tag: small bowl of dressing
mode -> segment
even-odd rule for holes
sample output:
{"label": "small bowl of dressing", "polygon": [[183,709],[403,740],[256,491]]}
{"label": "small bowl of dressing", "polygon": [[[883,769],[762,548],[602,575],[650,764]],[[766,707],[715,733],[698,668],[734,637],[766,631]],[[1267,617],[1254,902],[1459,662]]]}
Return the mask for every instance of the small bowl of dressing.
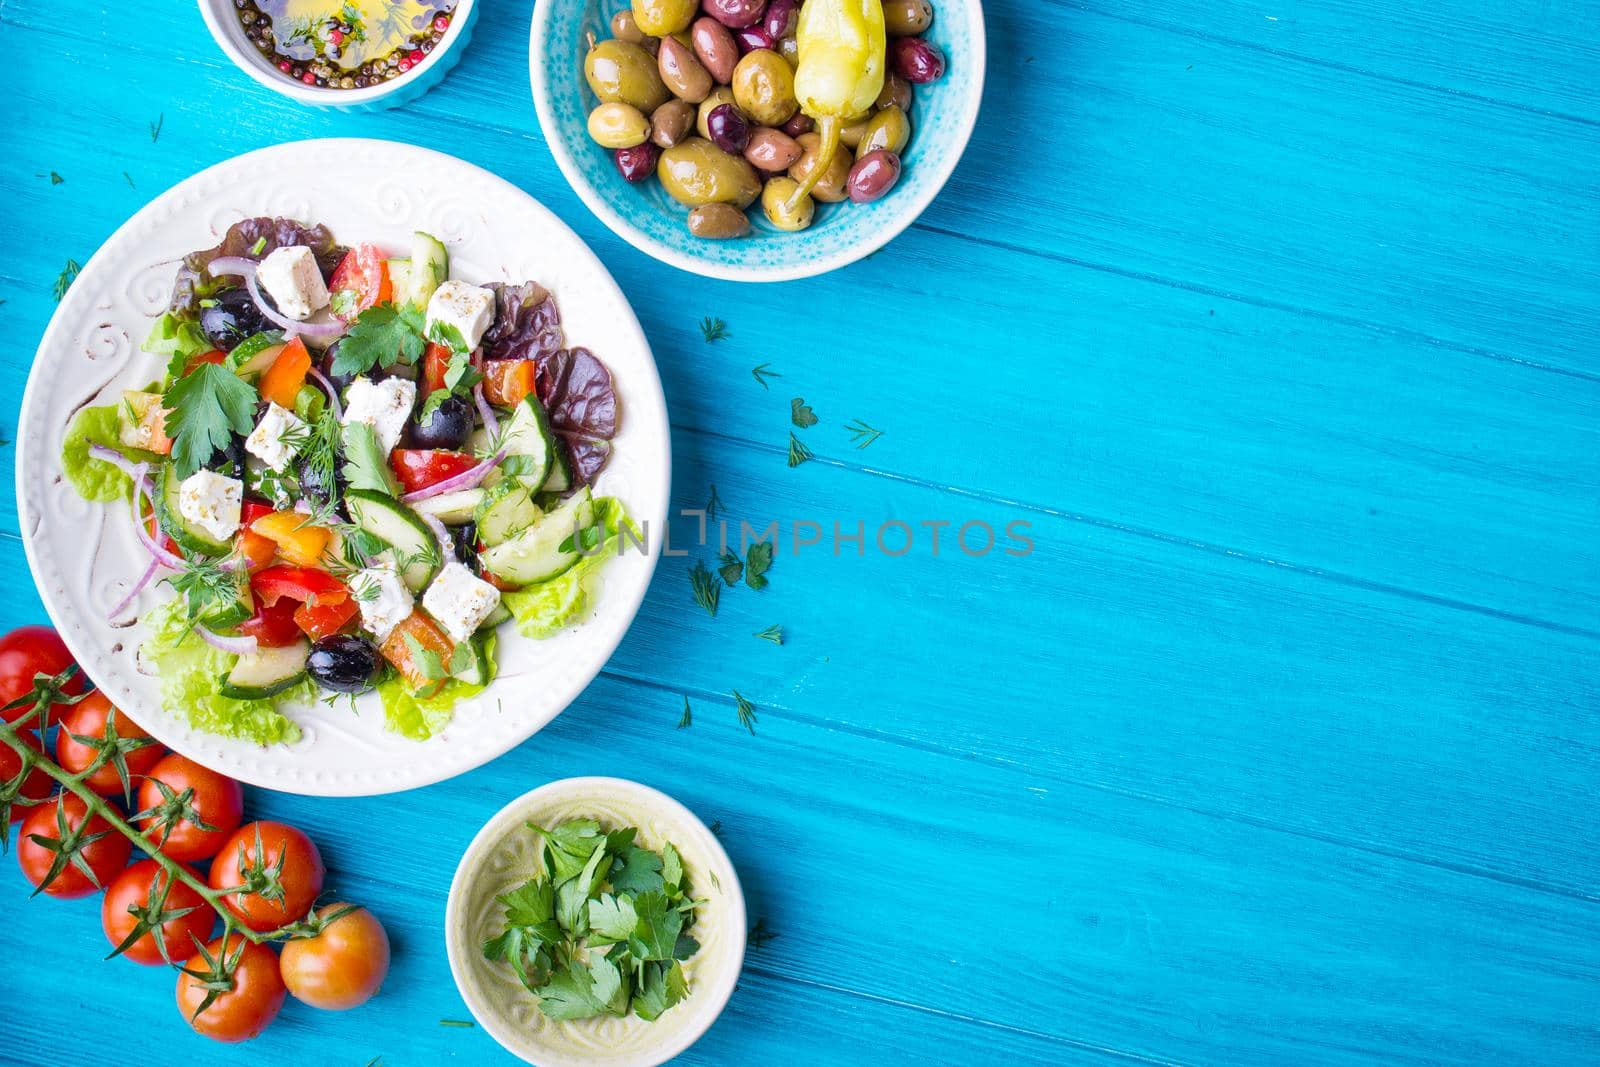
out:
{"label": "small bowl of dressing", "polygon": [[295,101],[317,107],[362,111],[386,109],[414,100],[440,82],[457,61],[469,37],[476,14],[476,0],[199,0],[199,8],[214,39],[231,61],[256,82]]}

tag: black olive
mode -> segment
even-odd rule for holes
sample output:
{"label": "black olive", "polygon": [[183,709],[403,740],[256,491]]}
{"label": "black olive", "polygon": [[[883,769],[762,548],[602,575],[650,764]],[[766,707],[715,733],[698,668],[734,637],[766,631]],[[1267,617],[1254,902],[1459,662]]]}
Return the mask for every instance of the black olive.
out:
{"label": "black olive", "polygon": [[446,450],[459,450],[465,445],[474,427],[474,408],[460,397],[450,396],[443,400],[429,415],[425,422],[414,418],[410,430],[410,438],[415,447],[423,449]]}
{"label": "black olive", "polygon": [[218,349],[229,352],[239,343],[254,334],[273,328],[245,289],[230,289],[217,294],[209,305],[200,307],[199,326],[207,340]]}
{"label": "black olive", "polygon": [[246,460],[245,437],[240,435],[232,435],[228,447],[221,452],[213,454],[211,462],[207,465],[208,469],[228,477],[243,481],[245,476],[245,464]]}
{"label": "black olive", "polygon": [[477,549],[477,531],[475,522],[469,522],[461,526],[449,528],[452,549],[456,559],[474,573],[480,573],[479,559]]}
{"label": "black olive", "polygon": [[336,692],[357,693],[372,687],[382,669],[383,661],[378,649],[368,640],[362,637],[341,635],[322,638],[313,644],[307,663],[307,671],[322,688]]}

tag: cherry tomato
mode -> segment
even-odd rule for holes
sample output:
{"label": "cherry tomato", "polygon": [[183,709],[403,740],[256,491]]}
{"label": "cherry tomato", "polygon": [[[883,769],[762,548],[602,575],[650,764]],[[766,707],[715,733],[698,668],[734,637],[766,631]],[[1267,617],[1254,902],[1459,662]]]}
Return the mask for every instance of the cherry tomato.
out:
{"label": "cherry tomato", "polygon": [[126,865],[131,852],[130,841],[98,815],[91,815],[82,799],[70,793],[55,804],[46,804],[31,809],[19,828],[16,852],[25,877],[37,888],[42,885],[57,852],[33,841],[34,836],[55,841],[63,839],[57,816],[64,814],[68,835],[82,827],[84,836],[105,834],[83,846],[79,854],[93,873],[93,880],[74,863],[68,862],[56,878],[41,890],[45,894],[62,899],[88,896],[106,884]]}
{"label": "cherry tomato", "polygon": [[226,360],[226,354],[222,351],[213,349],[196,355],[190,358],[186,363],[182,373],[186,375],[198,367],[205,364],[223,364]]}
{"label": "cherry tomato", "polygon": [[[119,737],[123,739],[150,739],[151,735],[124,713],[114,707],[102,691],[96,690],[71,707],[64,710],[59,719],[61,728],[57,735],[55,746],[56,762],[70,773],[81,773],[91,765],[100,753],[96,748],[75,739],[72,734],[98,739],[104,738],[108,717],[112,720]],[[146,774],[161,759],[165,749],[157,742],[124,753],[124,759],[130,779]],[[123,792],[123,783],[114,764],[108,761],[85,780],[87,786],[101,795],[110,796]]]}
{"label": "cherry tomato", "polygon": [[[41,801],[49,797],[54,784],[53,780],[36,765],[29,772],[11,808],[10,821],[21,821],[35,806],[18,801]],[[9,745],[0,743],[0,786],[9,785],[21,771],[23,760]],[[42,748],[34,731],[23,729],[19,734],[23,742],[35,751],[42,754]]]}
{"label": "cherry tomato", "polygon": [[195,862],[212,857],[241,824],[243,807],[243,790],[238,782],[203,766],[178,753],[171,753],[156,764],[140,787],[138,801],[141,815],[136,824],[168,858],[186,862]]}
{"label": "cherry tomato", "polygon": [[[305,917],[323,886],[325,871],[317,846],[301,831],[278,822],[261,821],[240,827],[220,848],[209,872],[209,884],[214,890],[249,887],[224,897],[224,904],[247,927],[258,932],[267,932]],[[282,870],[273,871],[282,856]],[[281,889],[281,899],[273,899]],[[262,896],[263,889],[272,896]]]}
{"label": "cherry tomato", "polygon": [[347,316],[347,321],[354,320],[355,313],[392,299],[392,285],[385,258],[371,243],[354,246],[341,261],[330,280],[329,289],[334,292],[345,290],[355,292],[355,310]]}
{"label": "cherry tomato", "polygon": [[447,346],[436,343],[429,343],[426,349],[423,364],[423,379],[427,392],[445,388],[445,376],[453,354],[451,349]]}
{"label": "cherry tomato", "polygon": [[[290,993],[303,1002],[319,1009],[341,1011],[362,1005],[378,991],[386,975],[390,961],[390,945],[383,925],[365,908],[356,908],[331,922],[315,937],[289,940],[284,945],[280,962],[282,977]],[[330,915],[347,905],[333,903],[318,910],[318,916]]]}
{"label": "cherry tomato", "polygon": [[[54,630],[46,626],[24,626],[11,631],[0,639],[0,706],[32,692],[36,674],[57,675],[74,662],[66,647]],[[84,676],[80,671],[63,688],[68,695],[83,693],[86,688]],[[8,723],[21,717],[28,709],[23,708],[0,713]]]}
{"label": "cherry tomato", "polygon": [[181,1014],[194,1030],[217,1041],[235,1043],[255,1038],[272,1022],[282,1007],[286,993],[275,953],[265,945],[250,943],[235,933],[227,938],[214,939],[206,947],[206,952],[217,962],[230,961],[239,953],[231,978],[231,986],[201,1012],[200,1008],[208,992],[203,979],[190,972],[206,973],[205,959],[197,954],[179,976],[176,989],[176,1001]]}
{"label": "cherry tomato", "polygon": [[258,606],[256,614],[239,625],[239,632],[243,635],[255,637],[260,647],[284,647],[293,644],[301,638],[301,629],[295,618],[297,606],[293,600],[279,599],[274,604]]}
{"label": "cherry tomato", "polygon": [[467,453],[441,450],[411,449],[395,449],[390,455],[390,464],[405,492],[412,492],[425,488],[470,470],[481,461]]}
{"label": "cherry tomato", "polygon": [[[168,919],[158,927],[167,955],[163,956],[154,930],[148,930],[121,953],[125,958],[147,965],[185,961],[197,953],[196,945],[209,937],[216,919],[216,913],[200,894],[186,883],[172,877],[156,860],[144,859],[128,867],[112,881],[102,901],[102,924],[106,937],[113,947],[121,945],[135,929],[140,916],[135,913],[146,910],[152,895],[158,898],[163,887],[167,893],[159,908],[162,913],[188,910],[186,914]],[[185,868],[191,876],[199,877],[195,871]]]}
{"label": "cherry tomato", "polygon": [[359,613],[359,604],[352,598],[346,597],[340,600],[327,600],[319,598],[315,603],[309,602],[294,608],[292,618],[298,629],[314,641],[337,634],[346,629]]}
{"label": "cherry tomato", "polygon": [[485,360],[483,372],[484,376],[483,386],[485,398],[489,403],[503,407],[514,407],[535,390],[535,367],[532,360],[520,359]]}

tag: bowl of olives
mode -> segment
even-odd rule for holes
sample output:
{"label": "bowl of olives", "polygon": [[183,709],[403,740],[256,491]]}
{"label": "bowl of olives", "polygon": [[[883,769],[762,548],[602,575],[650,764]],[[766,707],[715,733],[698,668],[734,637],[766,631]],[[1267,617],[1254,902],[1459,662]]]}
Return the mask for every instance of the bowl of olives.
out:
{"label": "bowl of olives", "polygon": [[[780,281],[826,273],[875,252],[914,221],[936,196],[956,166],[977,118],[984,78],[985,41],[980,0],[543,0],[535,8],[530,41],[530,82],[543,134],[570,185],[608,227],[643,252],[684,270],[729,280]],[[832,52],[826,29],[841,12],[861,28],[851,94],[818,104],[830,91],[829,80],[805,69],[811,57]]]}

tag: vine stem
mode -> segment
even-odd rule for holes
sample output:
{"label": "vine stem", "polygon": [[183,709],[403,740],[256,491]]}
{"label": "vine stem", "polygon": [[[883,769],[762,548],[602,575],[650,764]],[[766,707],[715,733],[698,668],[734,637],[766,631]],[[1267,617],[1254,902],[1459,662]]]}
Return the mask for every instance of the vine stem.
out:
{"label": "vine stem", "polygon": [[[235,932],[255,944],[269,943],[281,937],[289,927],[282,927],[263,933],[257,932],[235,921],[232,912],[223,902],[229,891],[216,890],[189,873],[183,866],[152,847],[150,841],[129,824],[116,808],[86,786],[83,780],[98,768],[93,764],[78,774],[72,774],[23,741],[13,724],[0,719],[0,740],[14,750],[23,761],[22,775],[35,766],[84,802],[90,814],[99,816],[168,872],[170,877],[181,881],[203,897],[224,922],[223,945],[227,946],[229,936]],[[18,721],[24,724],[32,718],[31,713]]]}

